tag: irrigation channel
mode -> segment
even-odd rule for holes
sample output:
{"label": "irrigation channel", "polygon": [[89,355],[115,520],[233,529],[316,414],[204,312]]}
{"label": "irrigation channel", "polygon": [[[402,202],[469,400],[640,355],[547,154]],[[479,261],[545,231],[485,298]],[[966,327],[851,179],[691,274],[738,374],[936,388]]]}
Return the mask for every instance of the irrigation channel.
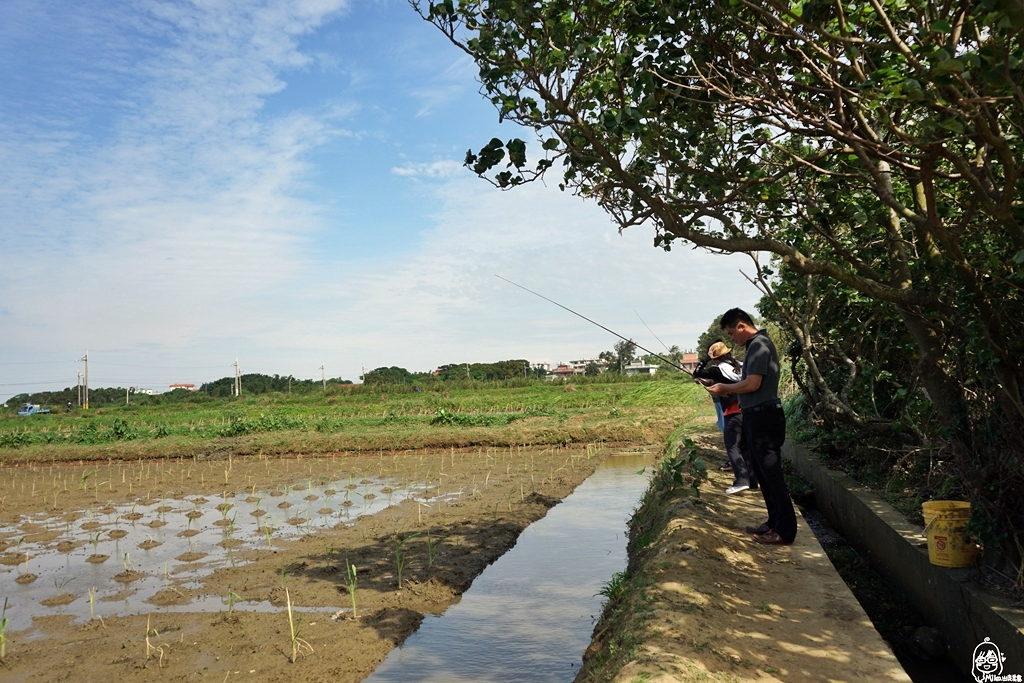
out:
{"label": "irrigation channel", "polygon": [[[23,515],[14,524],[0,524],[0,539],[16,540],[33,531],[42,540],[15,542],[0,560],[0,582],[6,585],[4,592],[17,607],[7,614],[13,631],[31,627],[33,617],[54,614],[72,615],[78,624],[91,618],[91,611],[102,603],[104,616],[114,616],[148,612],[157,604],[162,611],[217,612],[224,608],[220,597],[201,597],[183,605],[162,605],[154,599],[161,590],[200,589],[205,578],[218,568],[246,564],[239,552],[256,548],[267,548],[340,523],[349,524],[404,500],[428,501],[432,492],[424,482],[402,485],[375,477],[357,480],[350,478],[322,483],[309,481],[228,497],[167,498],[84,510],[74,520],[46,514]],[[233,608],[240,611],[280,611],[268,602],[240,602]],[[91,600],[73,600],[88,590]],[[446,493],[438,499],[453,499],[459,493]]]}
{"label": "irrigation channel", "polygon": [[534,683],[571,682],[580,668],[602,600],[598,590],[626,564],[626,520],[647,486],[652,454],[622,454],[611,456],[570,495],[522,533],[515,546],[481,574],[458,603],[439,616],[427,616],[419,628],[402,646],[392,651],[366,682],[443,682],[528,681]]}

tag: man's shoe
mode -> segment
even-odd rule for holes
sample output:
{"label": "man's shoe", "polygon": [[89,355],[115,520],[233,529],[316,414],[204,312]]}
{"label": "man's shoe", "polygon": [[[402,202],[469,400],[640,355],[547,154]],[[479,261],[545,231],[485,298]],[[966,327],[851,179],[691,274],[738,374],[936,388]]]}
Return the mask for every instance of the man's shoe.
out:
{"label": "man's shoe", "polygon": [[726,489],[725,492],[727,495],[731,495],[735,494],[740,493],[751,488],[747,485],[735,485]]}
{"label": "man's shoe", "polygon": [[778,533],[773,530],[769,530],[762,534],[754,535],[754,540],[759,543],[767,545],[789,545],[794,541],[785,541]]}
{"label": "man's shoe", "polygon": [[753,526],[746,526],[745,529],[746,532],[754,535],[758,535],[766,533],[771,530],[769,526],[765,523],[763,523],[760,525],[755,527]]}
{"label": "man's shoe", "polygon": [[730,461],[725,461],[724,463],[719,466],[719,470],[722,471],[728,471],[732,470],[732,466]]}

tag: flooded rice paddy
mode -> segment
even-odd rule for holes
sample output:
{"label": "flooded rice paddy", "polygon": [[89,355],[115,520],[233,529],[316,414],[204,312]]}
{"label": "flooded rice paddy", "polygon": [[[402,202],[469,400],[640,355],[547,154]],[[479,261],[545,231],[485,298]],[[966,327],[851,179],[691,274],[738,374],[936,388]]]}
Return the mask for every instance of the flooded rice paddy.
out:
{"label": "flooded rice paddy", "polygon": [[[391,651],[419,627],[456,604],[484,570],[515,546],[522,531],[546,515],[560,513],[561,502],[610,454],[604,446],[586,445],[553,448],[489,447],[282,459],[260,457],[7,467],[0,468],[0,600],[8,600],[5,668],[12,681],[61,678],[71,665],[81,680],[115,674],[125,683],[148,680],[157,668],[170,680],[205,670],[221,679],[239,672],[256,672],[255,680],[359,681],[372,673]],[[313,648],[293,662],[289,645],[289,599],[303,638]],[[588,603],[571,616],[585,641],[597,609]],[[358,567],[358,618],[351,615],[352,596],[346,578],[348,566]],[[597,586],[575,586],[589,602],[614,569],[597,568]],[[621,528],[629,509],[615,515],[610,527]],[[405,576],[396,571],[396,548],[401,548]],[[573,645],[571,657],[578,661],[580,648]],[[570,571],[565,577],[575,583],[580,576]]]}
{"label": "flooded rice paddy", "polygon": [[378,670],[366,680],[370,683],[400,682],[481,683],[488,681],[546,683],[571,682],[580,668],[583,651],[590,642],[594,622],[602,607],[599,591],[615,572],[624,570],[626,562],[626,521],[647,486],[648,477],[636,472],[651,463],[651,455],[634,454],[609,457],[585,482],[541,519],[529,526],[520,536],[516,546],[488,568],[476,580],[459,603],[440,616],[427,617],[405,644],[392,652]]}
{"label": "flooded rice paddy", "polygon": [[[33,617],[48,614],[69,614],[81,622],[99,613],[109,616],[138,613],[156,606],[172,608],[182,590],[198,590],[207,576],[218,568],[247,564],[246,550],[266,548],[354,521],[408,499],[425,505],[460,497],[460,491],[442,495],[422,481],[404,485],[384,479],[349,477],[328,481],[310,479],[265,490],[223,493],[217,496],[143,498],[135,502],[90,508],[61,515],[40,513],[19,516],[15,522],[0,524],[0,539],[9,549],[0,556],[0,579],[5,585],[4,596],[23,609],[10,610],[10,629],[17,630],[29,626]],[[224,610],[224,598],[211,600],[197,600],[178,608],[196,612]],[[266,603],[239,603],[236,609],[278,609]]]}

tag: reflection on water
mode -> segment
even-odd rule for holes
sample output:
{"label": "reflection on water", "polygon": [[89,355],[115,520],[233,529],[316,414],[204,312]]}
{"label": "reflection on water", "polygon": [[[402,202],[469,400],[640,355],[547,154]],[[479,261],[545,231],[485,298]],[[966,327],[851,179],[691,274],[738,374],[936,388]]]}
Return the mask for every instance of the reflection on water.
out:
{"label": "reflection on water", "polygon": [[403,646],[393,651],[366,682],[455,682],[513,681],[546,682],[571,681],[577,673],[603,599],[597,592],[626,562],[626,521],[647,485],[647,476],[637,476],[637,471],[651,462],[651,455],[613,455],[571,495],[523,532],[514,548],[485,570],[458,603],[440,617],[429,616]]}
{"label": "reflection on water", "polygon": [[[446,492],[439,497],[422,482],[403,486],[377,478],[354,481],[350,478],[317,484],[310,480],[271,489],[213,497],[169,498],[81,511],[79,517],[23,516],[13,524],[0,524],[0,538],[12,544],[0,557],[0,601],[7,597],[10,632],[28,628],[34,615],[68,614],[80,621],[90,619],[89,593],[95,588],[92,610],[102,618],[155,610],[198,612],[224,610],[223,599],[196,599],[183,606],[149,604],[158,592],[201,588],[203,579],[219,567],[244,564],[239,551],[267,548],[279,542],[347,523],[408,499],[423,501],[449,500],[459,493]],[[270,605],[237,603],[234,608],[242,611],[274,609]],[[28,535],[46,540],[27,541]]]}

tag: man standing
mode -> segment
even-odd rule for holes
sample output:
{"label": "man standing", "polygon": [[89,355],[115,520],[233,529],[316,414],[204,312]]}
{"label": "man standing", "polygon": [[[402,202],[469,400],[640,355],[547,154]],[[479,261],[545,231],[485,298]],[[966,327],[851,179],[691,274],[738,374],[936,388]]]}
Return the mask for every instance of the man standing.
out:
{"label": "man standing", "polygon": [[720,325],[734,343],[745,345],[746,353],[739,382],[732,384],[715,384],[707,389],[712,395],[722,397],[737,394],[742,414],[744,431],[752,462],[768,510],[768,521],[760,526],[746,528],[758,543],[773,545],[787,545],[794,541],[797,529],[796,516],[781,467],[781,450],[785,437],[785,417],[778,394],[780,367],[777,350],[764,330],[758,331],[750,316],[741,309],[735,308],[724,313]]}

